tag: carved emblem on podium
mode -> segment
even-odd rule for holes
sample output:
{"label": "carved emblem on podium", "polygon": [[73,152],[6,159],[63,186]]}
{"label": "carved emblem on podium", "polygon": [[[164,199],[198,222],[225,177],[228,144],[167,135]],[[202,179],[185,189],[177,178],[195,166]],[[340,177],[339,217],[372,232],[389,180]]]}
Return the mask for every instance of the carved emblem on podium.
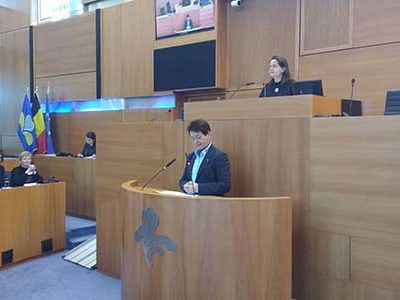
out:
{"label": "carved emblem on podium", "polygon": [[161,235],[162,236],[155,234],[159,224],[159,218],[152,208],[145,208],[142,213],[142,226],[141,224],[135,233],[135,240],[141,243],[147,265],[151,268],[152,258],[153,254],[155,253],[163,257],[164,251],[163,247],[172,252],[176,251],[176,244],[173,239],[167,236]]}

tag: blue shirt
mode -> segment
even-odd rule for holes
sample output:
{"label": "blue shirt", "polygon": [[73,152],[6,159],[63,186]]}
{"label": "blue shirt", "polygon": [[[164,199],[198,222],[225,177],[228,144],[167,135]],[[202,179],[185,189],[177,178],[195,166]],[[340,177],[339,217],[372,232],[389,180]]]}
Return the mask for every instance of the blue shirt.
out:
{"label": "blue shirt", "polygon": [[194,153],[196,157],[194,163],[193,162],[192,175],[192,181],[195,182],[196,182],[198,172],[202,162],[208,151],[212,143],[211,142],[208,146],[201,150],[196,150]]}

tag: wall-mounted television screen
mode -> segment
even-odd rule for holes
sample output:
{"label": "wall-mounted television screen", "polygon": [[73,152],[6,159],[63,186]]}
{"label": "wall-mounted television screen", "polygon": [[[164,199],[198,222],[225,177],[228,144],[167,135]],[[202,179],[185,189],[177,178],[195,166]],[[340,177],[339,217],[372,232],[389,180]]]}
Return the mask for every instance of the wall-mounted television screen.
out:
{"label": "wall-mounted television screen", "polygon": [[214,0],[155,0],[156,30],[156,35],[157,39],[173,36],[184,35],[206,30],[210,30],[214,28]]}

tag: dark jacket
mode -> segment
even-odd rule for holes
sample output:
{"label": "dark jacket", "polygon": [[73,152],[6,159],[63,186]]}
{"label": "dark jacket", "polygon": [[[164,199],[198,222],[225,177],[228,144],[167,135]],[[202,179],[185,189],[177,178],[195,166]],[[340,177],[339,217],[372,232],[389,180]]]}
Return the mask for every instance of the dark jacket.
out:
{"label": "dark jacket", "polygon": [[83,149],[81,153],[84,157],[88,157],[92,156],[96,154],[96,145],[90,146],[89,144],[85,143]]}
{"label": "dark jacket", "polygon": [[0,166],[0,188],[3,187],[4,187],[5,181],[5,171],[3,166],[1,164]]}
{"label": "dark jacket", "polygon": [[39,173],[37,173],[33,175],[28,175],[25,173],[27,169],[20,166],[16,167],[12,170],[11,175],[10,186],[13,187],[22,186],[26,183],[32,183],[36,182],[37,183],[42,183],[43,179]]}
{"label": "dark jacket", "polygon": [[[196,183],[198,183],[198,193],[201,195],[210,195],[221,196],[230,191],[230,167],[227,154],[212,145],[211,145],[200,166],[197,176]],[[179,183],[180,189],[184,191],[183,187],[187,182],[192,180],[192,169],[196,157],[193,151],[192,153],[188,155],[183,175]]]}
{"label": "dark jacket", "polygon": [[265,86],[264,86],[260,93],[259,97],[270,97],[283,96],[287,96],[294,95],[294,84],[293,86],[294,81],[293,80],[289,80],[283,83],[281,82],[276,83],[273,79]]}

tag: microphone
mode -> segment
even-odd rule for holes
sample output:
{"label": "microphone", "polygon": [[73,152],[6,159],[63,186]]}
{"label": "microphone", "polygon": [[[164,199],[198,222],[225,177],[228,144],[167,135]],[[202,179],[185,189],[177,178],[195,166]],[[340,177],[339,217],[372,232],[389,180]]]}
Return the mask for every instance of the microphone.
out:
{"label": "microphone", "polygon": [[352,111],[353,97],[355,82],[356,81],[355,78],[352,78],[351,81],[351,95],[350,99],[349,112],[349,116],[352,116]]}
{"label": "microphone", "polygon": [[356,81],[355,78],[352,78],[351,81],[351,95],[350,100],[353,100],[353,96],[355,81]]}
{"label": "microphone", "polygon": [[237,92],[242,88],[246,86],[249,86],[255,84],[255,82],[250,82],[240,85],[237,89],[236,88],[230,97],[227,99],[232,99],[233,97],[236,93]]}
{"label": "microphone", "polygon": [[168,168],[170,166],[176,161],[176,158],[175,158],[169,162],[159,170],[152,176],[149,178],[143,186],[142,189],[142,192],[146,186],[155,178],[162,172]]}

